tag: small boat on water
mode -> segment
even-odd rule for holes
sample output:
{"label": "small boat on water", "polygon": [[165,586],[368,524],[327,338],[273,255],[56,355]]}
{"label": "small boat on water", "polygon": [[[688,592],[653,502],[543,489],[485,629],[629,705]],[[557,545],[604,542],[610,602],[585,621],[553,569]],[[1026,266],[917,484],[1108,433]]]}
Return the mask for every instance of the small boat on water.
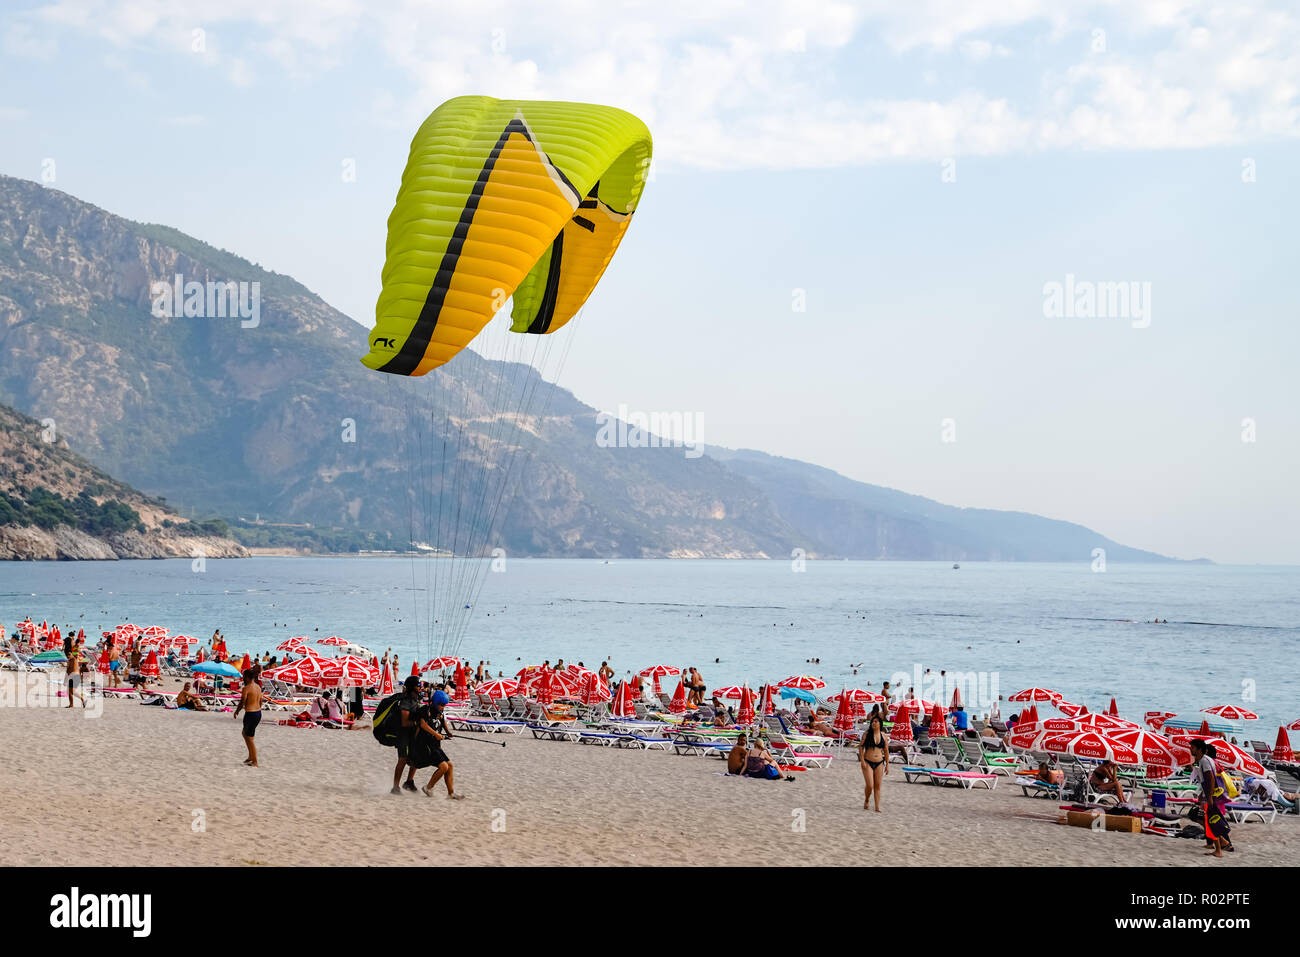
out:
{"label": "small boat on water", "polygon": [[955,570],[960,568],[960,565],[958,563],[954,563],[952,567]]}

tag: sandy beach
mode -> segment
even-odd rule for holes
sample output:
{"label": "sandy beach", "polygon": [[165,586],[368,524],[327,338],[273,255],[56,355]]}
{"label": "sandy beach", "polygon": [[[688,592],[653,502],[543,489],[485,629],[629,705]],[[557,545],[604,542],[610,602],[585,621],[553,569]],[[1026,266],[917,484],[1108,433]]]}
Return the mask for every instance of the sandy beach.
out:
{"label": "sandy beach", "polygon": [[883,814],[862,810],[862,782],[853,751],[838,752],[829,769],[802,772],[794,783],[723,777],[719,760],[537,740],[519,735],[487,737],[508,742],[505,749],[457,737],[447,747],[464,801],[448,801],[440,784],[436,796],[388,794],[395,754],[376,743],[368,730],[352,732],[277,726],[278,712],[267,712],[257,737],[263,767],[246,769],[238,724],[229,713],[188,713],[109,699],[97,718],[79,708],[12,707],[12,694],[0,712],[0,739],[6,769],[0,780],[0,865],[153,865],[626,864],[733,865],[776,864],[1068,865],[1293,866],[1300,848],[1297,817],[1279,817],[1276,823],[1233,826],[1238,851],[1217,862],[1202,857],[1200,842],[1066,827],[1053,823],[1057,803],[1027,798],[1004,781],[991,793],[904,783],[896,765],[885,786]]}

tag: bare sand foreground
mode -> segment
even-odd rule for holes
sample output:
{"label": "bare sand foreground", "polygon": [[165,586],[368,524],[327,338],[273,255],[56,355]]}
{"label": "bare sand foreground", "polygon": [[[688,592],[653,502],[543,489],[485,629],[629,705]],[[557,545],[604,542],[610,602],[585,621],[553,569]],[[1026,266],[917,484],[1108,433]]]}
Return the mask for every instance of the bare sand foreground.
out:
{"label": "bare sand foreground", "polygon": [[883,814],[862,810],[862,779],[851,750],[825,770],[804,771],[793,784],[723,777],[716,759],[617,750],[508,735],[506,749],[456,738],[447,745],[465,801],[448,801],[440,784],[437,796],[388,794],[395,753],[377,744],[370,733],[280,727],[268,711],[257,736],[263,767],[246,769],[239,725],[228,713],[194,714],[120,701],[105,701],[102,716],[88,719],[82,711],[13,705],[11,696],[0,710],[0,865],[366,865],[421,864],[952,865],[1181,865],[1211,868],[1296,864],[1300,818],[1233,827],[1238,851],[1219,862],[1201,856],[1201,842],[1071,828],[1053,823],[1056,803],[1022,797],[1018,788],[968,792],[905,782],[896,767],[886,782]]}

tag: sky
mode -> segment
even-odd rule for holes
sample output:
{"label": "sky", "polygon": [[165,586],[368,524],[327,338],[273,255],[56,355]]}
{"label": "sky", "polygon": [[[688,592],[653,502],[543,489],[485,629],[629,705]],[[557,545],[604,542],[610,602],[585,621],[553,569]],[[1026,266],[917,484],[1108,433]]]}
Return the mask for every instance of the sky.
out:
{"label": "sky", "polygon": [[[432,3],[365,0],[68,1],[5,4],[0,13],[0,172],[45,183],[131,219],[164,223],[297,279],[362,324],[373,324],[389,215],[414,131],[438,103],[463,94],[608,103],[641,116],[656,139],[652,177],[623,244],[574,329],[560,384],[596,408],[685,413],[705,442],[805,459],[858,479],[962,506],[1021,510],[1081,523],[1123,543],[1175,556],[1238,563],[1300,563],[1300,414],[1296,215],[1300,210],[1300,10],[1285,2],[1015,0],[879,2],[681,0]],[[1104,317],[1081,298],[1122,284],[1129,300]]]}

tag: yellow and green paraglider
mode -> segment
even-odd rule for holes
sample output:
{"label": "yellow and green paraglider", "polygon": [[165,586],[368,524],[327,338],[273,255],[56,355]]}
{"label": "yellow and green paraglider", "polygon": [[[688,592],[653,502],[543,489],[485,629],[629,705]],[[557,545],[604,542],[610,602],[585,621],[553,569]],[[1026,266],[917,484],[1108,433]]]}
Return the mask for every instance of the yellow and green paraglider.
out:
{"label": "yellow and green paraglider", "polygon": [[421,376],[447,362],[472,341],[510,296],[514,298],[511,332],[544,335],[562,327],[586,301],[616,251],[642,193],[651,156],[651,137],[644,123],[631,114],[612,107],[566,102],[502,100],[468,95],[445,102],[428,117],[415,136],[394,208],[390,216],[382,287],[364,365],[395,375]]}

